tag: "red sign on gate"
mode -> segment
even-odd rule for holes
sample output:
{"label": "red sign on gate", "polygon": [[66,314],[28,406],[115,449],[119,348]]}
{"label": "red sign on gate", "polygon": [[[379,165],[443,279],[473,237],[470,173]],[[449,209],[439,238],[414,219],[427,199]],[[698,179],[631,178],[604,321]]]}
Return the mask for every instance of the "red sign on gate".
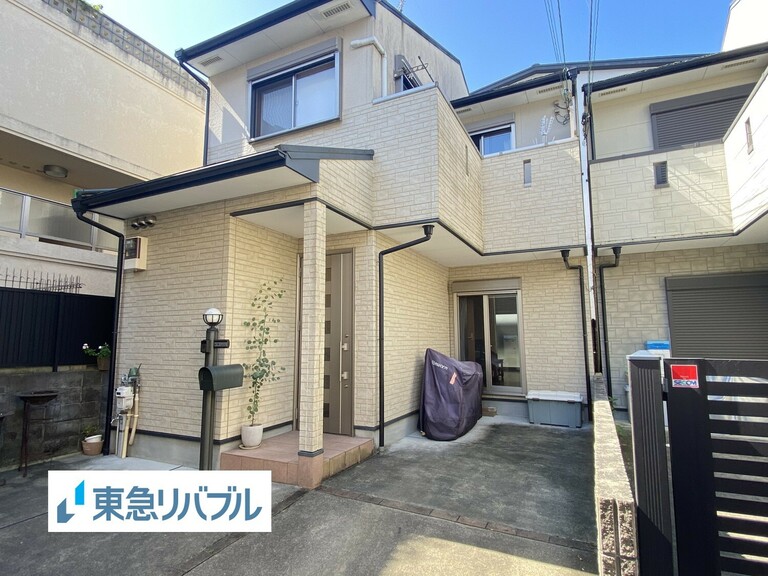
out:
{"label": "red sign on gate", "polygon": [[698,375],[698,369],[697,365],[671,365],[672,386],[675,388],[699,388]]}

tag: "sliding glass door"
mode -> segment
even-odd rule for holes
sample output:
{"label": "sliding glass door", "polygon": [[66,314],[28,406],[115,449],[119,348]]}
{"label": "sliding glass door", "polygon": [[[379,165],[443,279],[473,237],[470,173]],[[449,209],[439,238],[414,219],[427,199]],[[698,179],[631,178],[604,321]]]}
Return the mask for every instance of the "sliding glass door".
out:
{"label": "sliding glass door", "polygon": [[458,317],[459,359],[477,362],[482,367],[487,391],[506,393],[523,393],[524,377],[523,356],[521,343],[520,300],[519,292],[493,294],[476,294],[458,295]]}

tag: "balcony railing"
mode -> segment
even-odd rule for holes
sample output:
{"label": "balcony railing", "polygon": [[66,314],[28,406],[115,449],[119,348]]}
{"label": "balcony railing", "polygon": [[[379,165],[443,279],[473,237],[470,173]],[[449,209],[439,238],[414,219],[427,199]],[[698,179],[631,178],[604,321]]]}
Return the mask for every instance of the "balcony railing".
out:
{"label": "balcony railing", "polygon": [[[78,220],[72,209],[69,205],[24,194],[6,189],[0,188],[0,231],[17,234],[21,237],[35,237],[46,242],[95,251],[117,251],[118,245],[116,237]],[[122,233],[124,221],[88,212],[86,216]]]}

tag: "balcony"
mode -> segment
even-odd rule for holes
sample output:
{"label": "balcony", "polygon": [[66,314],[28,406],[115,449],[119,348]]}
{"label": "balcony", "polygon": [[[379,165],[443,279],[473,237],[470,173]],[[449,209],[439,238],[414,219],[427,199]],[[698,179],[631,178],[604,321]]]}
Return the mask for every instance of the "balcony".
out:
{"label": "balcony", "polygon": [[[118,247],[117,238],[77,219],[72,209],[69,205],[52,201],[5,189],[0,188],[0,232],[4,236],[17,236],[36,240],[40,242],[99,252],[116,252]],[[123,227],[122,220],[91,213],[86,213],[88,217],[122,233]]]}
{"label": "balcony", "polygon": [[590,166],[595,243],[600,246],[705,237],[733,233],[733,227],[724,148],[722,143],[718,141],[667,150],[642,153],[593,161]]}
{"label": "balcony", "polygon": [[585,237],[578,139],[568,139],[542,146],[526,148],[483,159],[482,176],[482,186],[484,197],[484,248],[486,252],[496,252],[509,250],[533,250],[556,247],[584,245]]}

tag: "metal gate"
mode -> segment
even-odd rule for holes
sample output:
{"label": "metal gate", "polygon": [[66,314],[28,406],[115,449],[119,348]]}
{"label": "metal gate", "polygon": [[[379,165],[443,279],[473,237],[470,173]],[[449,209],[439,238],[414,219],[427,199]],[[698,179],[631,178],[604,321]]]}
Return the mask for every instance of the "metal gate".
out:
{"label": "metal gate", "polygon": [[678,359],[664,360],[663,365],[667,404],[674,526],[670,520],[670,501],[662,403],[661,364],[655,359],[630,359],[631,400],[637,501],[639,564],[641,574],[673,574],[672,549],[674,539],[679,576],[701,576],[726,574],[768,575],[768,361]]}

